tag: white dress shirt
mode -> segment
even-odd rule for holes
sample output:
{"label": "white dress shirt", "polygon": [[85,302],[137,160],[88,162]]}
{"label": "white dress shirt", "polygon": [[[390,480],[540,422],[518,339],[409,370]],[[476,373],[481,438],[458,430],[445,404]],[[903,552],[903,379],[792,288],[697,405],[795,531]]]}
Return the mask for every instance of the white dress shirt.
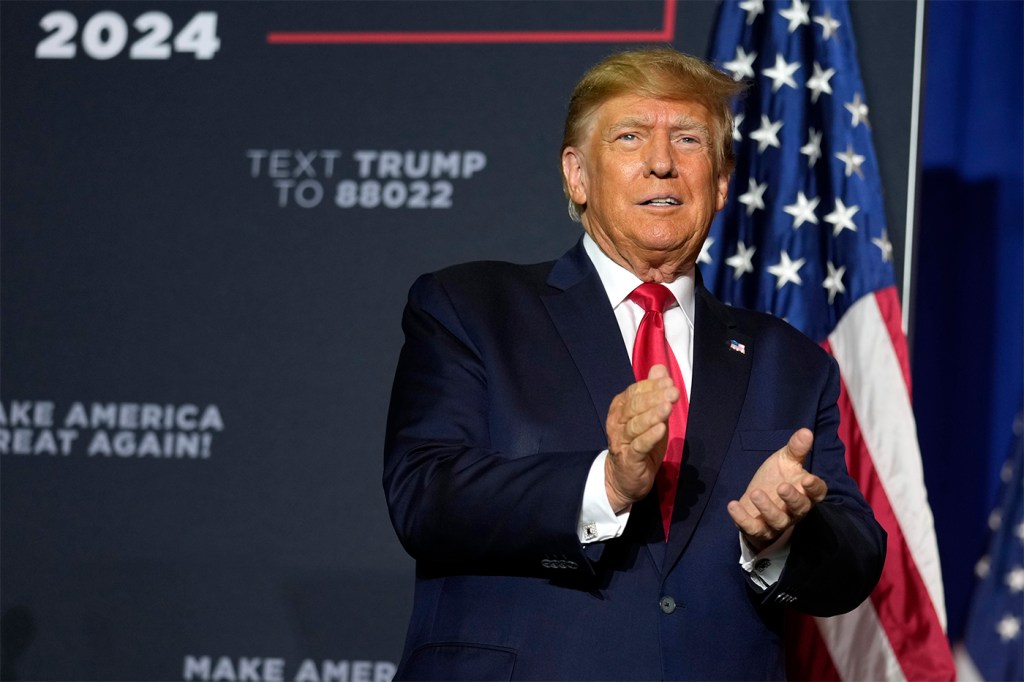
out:
{"label": "white dress shirt", "polygon": [[[636,333],[644,313],[643,308],[629,299],[629,294],[643,282],[634,274],[609,258],[589,236],[584,235],[583,245],[603,284],[620,329],[624,343],[631,360]],[[681,371],[688,399],[692,380],[693,354],[693,329],[695,276],[693,266],[671,283],[665,283],[676,301],[664,311],[666,337]],[[605,488],[605,450],[594,461],[586,483],[578,528],[580,542],[587,543],[608,540],[621,536],[629,517],[629,510],[616,515],[610,504]],[[740,536],[740,564],[763,589],[777,581],[789,550],[789,531],[775,543],[760,553],[754,553]]]}

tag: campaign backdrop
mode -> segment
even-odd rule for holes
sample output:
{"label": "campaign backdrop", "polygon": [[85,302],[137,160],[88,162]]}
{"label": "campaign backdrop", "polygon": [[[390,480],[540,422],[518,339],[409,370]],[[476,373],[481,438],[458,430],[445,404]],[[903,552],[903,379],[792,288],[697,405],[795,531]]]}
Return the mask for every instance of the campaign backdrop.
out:
{"label": "campaign backdrop", "polygon": [[[558,153],[568,93],[586,68],[616,48],[666,43],[703,56],[717,11],[710,1],[553,2],[3,2],[0,6],[0,554],[0,678],[8,680],[276,680],[385,682],[395,673],[411,603],[413,566],[392,533],[380,484],[383,432],[392,375],[402,339],[399,322],[408,286],[418,274],[469,259],[551,260],[579,239],[560,189]],[[851,7],[897,265],[901,277],[912,144],[916,3],[857,3]]]}

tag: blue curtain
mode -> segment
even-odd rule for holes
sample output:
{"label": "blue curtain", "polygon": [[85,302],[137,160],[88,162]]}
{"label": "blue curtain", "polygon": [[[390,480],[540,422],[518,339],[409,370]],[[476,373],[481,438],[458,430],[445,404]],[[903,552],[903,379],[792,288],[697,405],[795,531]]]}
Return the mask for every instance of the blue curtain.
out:
{"label": "blue curtain", "polygon": [[997,502],[1000,471],[1012,447],[1014,420],[1020,413],[1024,388],[1024,267],[1024,200],[1024,160],[1022,82],[1024,4],[1017,2],[929,2],[928,6],[916,273],[911,335],[915,406],[926,479],[935,520],[945,582],[950,637],[961,640],[975,580],[974,567],[989,542],[988,515]]}

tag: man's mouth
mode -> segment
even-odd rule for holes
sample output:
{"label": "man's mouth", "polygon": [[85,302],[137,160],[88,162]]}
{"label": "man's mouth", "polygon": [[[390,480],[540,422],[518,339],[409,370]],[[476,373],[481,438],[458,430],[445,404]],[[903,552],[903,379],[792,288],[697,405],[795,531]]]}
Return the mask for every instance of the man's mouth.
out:
{"label": "man's mouth", "polygon": [[656,197],[642,202],[642,205],[659,206],[677,206],[681,203],[676,199],[672,197]]}

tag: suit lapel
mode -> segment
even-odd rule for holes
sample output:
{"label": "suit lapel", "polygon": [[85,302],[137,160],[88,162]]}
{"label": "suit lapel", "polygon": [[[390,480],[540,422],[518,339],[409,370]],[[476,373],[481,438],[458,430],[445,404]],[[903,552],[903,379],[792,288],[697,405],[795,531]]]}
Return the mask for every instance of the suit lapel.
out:
{"label": "suit lapel", "polygon": [[[739,332],[728,308],[719,302],[704,288],[698,271],[695,299],[693,373],[683,467],[663,570],[666,574],[677,561],[688,544],[706,508],[734,434],[747,390],[751,368],[751,357],[756,350],[749,337]],[[723,509],[713,509],[709,513],[728,513]]]}
{"label": "suit lapel", "polygon": [[602,432],[611,399],[634,381],[631,365],[613,312],[602,283],[580,242],[555,263],[546,282],[553,290],[542,298],[555,327],[566,346],[590,394]]}

